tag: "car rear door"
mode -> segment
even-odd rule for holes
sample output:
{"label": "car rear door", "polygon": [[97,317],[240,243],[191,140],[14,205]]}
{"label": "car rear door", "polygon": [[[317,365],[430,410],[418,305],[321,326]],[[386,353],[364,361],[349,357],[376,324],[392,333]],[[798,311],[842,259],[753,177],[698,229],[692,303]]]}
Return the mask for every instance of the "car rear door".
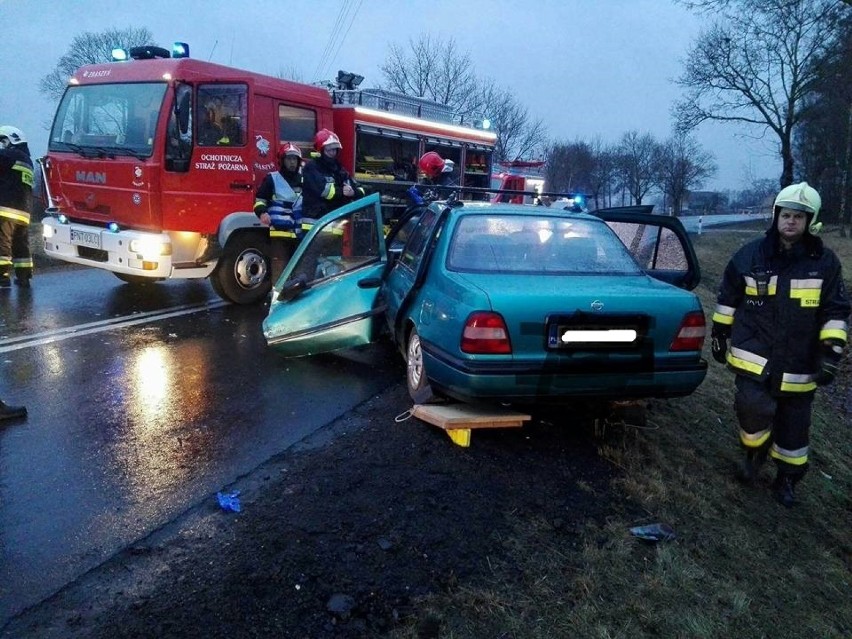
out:
{"label": "car rear door", "polygon": [[677,218],[638,212],[634,210],[600,209],[591,213],[607,222],[648,275],[687,290],[693,290],[700,281],[700,269],[694,248],[682,223]]}
{"label": "car rear door", "polygon": [[300,244],[275,287],[269,312],[263,323],[263,332],[268,344],[289,357],[321,353],[367,344],[377,336],[382,324],[374,320],[386,310],[378,295],[387,261],[379,194],[373,194],[342,207],[320,219]]}

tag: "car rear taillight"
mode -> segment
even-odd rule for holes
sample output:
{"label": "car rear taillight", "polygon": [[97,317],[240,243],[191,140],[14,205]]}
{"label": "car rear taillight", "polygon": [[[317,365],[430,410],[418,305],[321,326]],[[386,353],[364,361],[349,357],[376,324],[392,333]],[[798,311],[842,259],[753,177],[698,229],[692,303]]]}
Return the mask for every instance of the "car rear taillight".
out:
{"label": "car rear taillight", "polygon": [[465,324],[460,347],[463,352],[473,354],[511,354],[512,350],[506,325],[501,315],[491,312],[475,312],[470,315]]}
{"label": "car rear taillight", "polygon": [[695,311],[686,314],[670,347],[670,351],[699,351],[702,349],[706,331],[706,327],[704,315],[701,311]]}

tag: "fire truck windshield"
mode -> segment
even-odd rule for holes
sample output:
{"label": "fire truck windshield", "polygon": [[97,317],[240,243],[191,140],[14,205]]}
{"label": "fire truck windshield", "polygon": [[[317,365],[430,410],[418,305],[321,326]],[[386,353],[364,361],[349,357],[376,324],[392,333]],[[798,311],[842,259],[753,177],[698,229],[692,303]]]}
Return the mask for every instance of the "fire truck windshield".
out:
{"label": "fire truck windshield", "polygon": [[137,157],[147,157],[152,154],[156,127],[167,84],[158,83],[108,84],[70,86],[63,97],[54,120],[49,141],[49,151],[72,151],[84,155],[110,156],[129,155]]}

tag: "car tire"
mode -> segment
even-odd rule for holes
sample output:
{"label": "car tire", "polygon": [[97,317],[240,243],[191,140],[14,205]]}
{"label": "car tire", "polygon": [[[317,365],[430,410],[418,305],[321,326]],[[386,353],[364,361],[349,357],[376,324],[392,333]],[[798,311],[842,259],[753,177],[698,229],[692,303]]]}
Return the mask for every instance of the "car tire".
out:
{"label": "car tire", "polygon": [[242,305],[252,304],[265,299],[271,288],[270,268],[268,258],[268,239],[257,233],[240,233],[229,240],[221,257],[210,277],[214,291],[225,300]]}
{"label": "car tire", "polygon": [[422,404],[433,403],[439,399],[428,382],[423,356],[420,338],[416,328],[412,328],[408,338],[406,349],[406,379],[409,395],[415,404]]}
{"label": "car tire", "polygon": [[135,285],[146,285],[155,283],[161,281],[162,278],[154,278],[136,275],[114,272],[113,274],[120,280],[128,284]]}

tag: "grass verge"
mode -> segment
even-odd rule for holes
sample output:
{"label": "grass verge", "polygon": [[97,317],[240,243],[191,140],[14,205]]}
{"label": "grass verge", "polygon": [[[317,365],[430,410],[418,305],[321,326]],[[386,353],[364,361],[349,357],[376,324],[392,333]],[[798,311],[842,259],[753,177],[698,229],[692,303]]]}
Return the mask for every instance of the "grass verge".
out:
{"label": "grass verge", "polygon": [[[479,583],[463,585],[422,601],[423,615],[440,618],[441,638],[527,638],[584,637],[605,639],[647,637],[773,637],[852,637],[852,440],[848,410],[850,373],[848,359],[836,384],[817,392],[811,438],[811,471],[797,489],[798,504],[790,511],[775,503],[768,487],[774,470],[769,463],[756,486],[746,488],[734,481],[733,470],[740,457],[733,408],[733,375],[712,361],[707,340],[705,358],[712,362],[705,382],[691,397],[650,402],[649,428],[639,430],[622,424],[600,430],[599,452],[622,470],[611,489],[639,508],[621,511],[604,524],[588,523],[580,533],[580,543],[569,550],[544,525],[516,517],[513,538],[505,540],[506,556],[489,559],[490,576]],[[715,303],[715,290],[728,259],[737,247],[760,234],[762,230],[712,231],[694,239],[704,276],[698,290],[708,321]],[[654,544],[631,538],[629,527],[657,521],[671,524],[679,536],[673,541]],[[828,231],[823,237],[844,262],[847,287],[852,273],[852,242]],[[417,637],[413,624],[398,631],[394,637]]]}

